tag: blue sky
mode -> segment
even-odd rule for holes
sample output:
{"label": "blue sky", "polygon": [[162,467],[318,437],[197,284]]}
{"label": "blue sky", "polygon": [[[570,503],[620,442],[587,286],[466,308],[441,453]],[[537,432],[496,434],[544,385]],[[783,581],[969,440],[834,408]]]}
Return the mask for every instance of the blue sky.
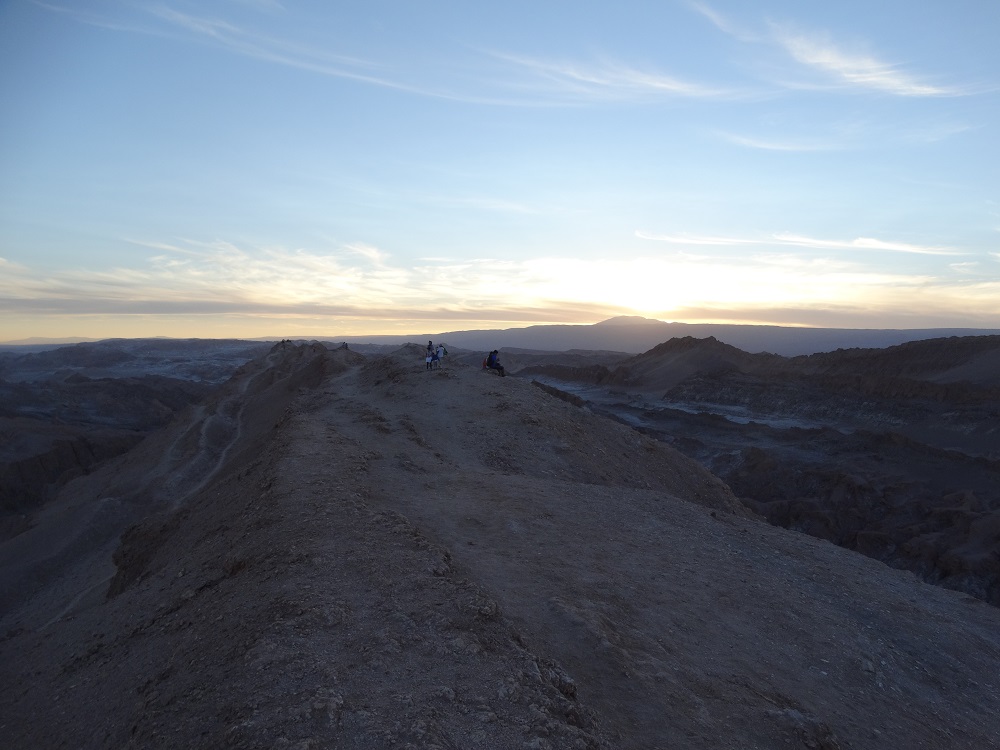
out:
{"label": "blue sky", "polygon": [[35,336],[325,336],[428,332],[550,323],[593,323],[622,313],[689,322],[734,322],[855,328],[1000,327],[1000,3],[978,0],[948,2],[671,1],[647,2],[295,2],[291,0],[0,0],[0,341]]}

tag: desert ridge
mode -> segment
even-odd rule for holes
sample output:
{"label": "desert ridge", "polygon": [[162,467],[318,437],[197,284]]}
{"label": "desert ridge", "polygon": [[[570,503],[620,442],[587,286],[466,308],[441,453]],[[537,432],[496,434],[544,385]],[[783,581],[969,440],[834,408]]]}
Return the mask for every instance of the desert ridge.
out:
{"label": "desert ridge", "polygon": [[[1000,611],[964,594],[933,587],[856,553],[762,522],[716,476],[669,446],[516,378],[498,378],[456,358],[431,371],[410,347],[382,357],[285,342],[240,369],[222,389],[119,458],[67,485],[35,526],[4,543],[3,692],[0,723],[15,746],[50,747],[694,747],[997,747]],[[83,563],[87,529],[101,532],[111,564]]]}

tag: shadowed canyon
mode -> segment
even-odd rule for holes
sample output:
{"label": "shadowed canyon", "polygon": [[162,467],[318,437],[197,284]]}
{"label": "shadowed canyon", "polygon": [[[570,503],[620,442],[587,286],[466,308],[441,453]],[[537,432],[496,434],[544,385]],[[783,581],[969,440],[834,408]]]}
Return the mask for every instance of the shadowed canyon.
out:
{"label": "shadowed canyon", "polygon": [[713,339],[673,339],[643,354],[608,365],[570,366],[529,359],[522,373],[573,394],[596,411],[609,414],[676,447],[724,479],[745,504],[775,524],[802,531],[918,573],[922,577],[1000,605],[1000,336],[979,336],[926,340],[878,350],[846,350],[789,358],[765,354],[751,355]]}

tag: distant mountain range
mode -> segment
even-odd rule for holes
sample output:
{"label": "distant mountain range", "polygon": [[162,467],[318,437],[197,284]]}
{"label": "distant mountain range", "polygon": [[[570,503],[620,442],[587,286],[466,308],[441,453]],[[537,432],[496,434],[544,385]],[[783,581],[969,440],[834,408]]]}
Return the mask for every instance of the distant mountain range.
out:
{"label": "distant mountain range", "polygon": [[931,329],[851,329],[786,327],[769,325],[691,324],[662,321],[634,316],[622,316],[591,325],[539,325],[522,328],[458,331],[412,336],[388,336],[348,337],[336,340],[350,343],[397,344],[428,339],[445,342],[448,346],[485,351],[507,348],[553,351],[582,350],[611,351],[639,354],[673,338],[714,338],[750,353],[770,353],[791,356],[853,348],[883,348],[913,341],[956,336],[1000,335],[1000,329],[945,328]]}
{"label": "distant mountain range", "polygon": [[[883,348],[913,341],[958,336],[997,335],[1000,329],[950,328],[906,329],[855,329],[787,327],[770,325],[696,324],[663,321],[636,316],[620,316],[590,325],[538,325],[519,328],[472,330],[397,335],[339,336],[322,337],[318,340],[362,344],[393,345],[430,340],[443,342],[452,347],[485,351],[507,348],[547,351],[589,350],[622,352],[632,354],[642,353],[670,339],[687,337],[702,338],[714,337],[720,341],[750,353],[766,352],[788,356],[855,348]],[[46,339],[33,338],[2,343],[0,347],[31,347],[37,351],[95,339],[68,338],[64,339]],[[281,337],[258,337],[253,341],[279,341]]]}

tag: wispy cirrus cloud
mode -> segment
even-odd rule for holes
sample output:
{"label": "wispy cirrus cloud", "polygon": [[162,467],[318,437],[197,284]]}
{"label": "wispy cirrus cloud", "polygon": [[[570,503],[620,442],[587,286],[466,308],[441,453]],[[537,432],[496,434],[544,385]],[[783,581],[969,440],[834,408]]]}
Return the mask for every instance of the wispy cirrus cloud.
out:
{"label": "wispy cirrus cloud", "polygon": [[738,91],[684,80],[659,71],[639,69],[613,60],[586,62],[554,60],[491,51],[492,56],[514,66],[529,77],[520,85],[541,92],[581,101],[614,101],[670,97],[710,99],[715,98],[732,98],[746,95]]}
{"label": "wispy cirrus cloud", "polygon": [[808,126],[797,122],[792,132],[772,134],[770,128],[767,135],[744,134],[721,130],[714,131],[717,137],[732,144],[753,149],[782,152],[820,152],[893,148],[903,145],[924,145],[937,143],[977,129],[971,126],[937,118],[916,119],[902,124],[896,123],[890,125],[867,118],[855,118],[851,120],[834,121],[807,128],[810,134],[806,136],[797,135]]}
{"label": "wispy cirrus cloud", "polygon": [[[904,97],[937,97],[960,96],[974,93],[972,88],[933,83],[905,69],[902,65],[885,61],[872,52],[848,49],[823,32],[805,30],[789,22],[761,22],[759,31],[740,24],[706,3],[695,0],[689,0],[688,6],[712,23],[717,29],[736,40],[750,44],[776,46],[808,70],[821,73],[836,86],[845,89],[876,91]],[[800,80],[791,80],[786,77],[779,83],[786,89],[816,89],[829,88],[831,84]]]}
{"label": "wispy cirrus cloud", "polygon": [[979,127],[953,122],[929,122],[912,125],[903,131],[902,136],[908,143],[925,144],[935,143],[946,140],[958,135],[979,129]]}
{"label": "wispy cirrus cloud", "polygon": [[[746,95],[732,90],[685,80],[660,71],[639,68],[612,60],[560,61],[487,50],[477,50],[479,63],[498,60],[505,64],[500,69],[484,64],[473,72],[471,67],[463,71],[463,76],[441,78],[439,74],[421,82],[419,71],[411,66],[403,70],[389,64],[320,49],[292,38],[262,34],[224,18],[191,12],[166,4],[143,5],[127,19],[102,15],[68,6],[34,0],[40,7],[72,16],[83,23],[121,31],[175,38],[192,38],[236,55],[327,76],[433,98],[501,106],[542,106],[647,100],[666,97],[707,98],[731,98]],[[285,10],[283,5],[263,0],[233,0],[268,10]]]}
{"label": "wispy cirrus cloud", "polygon": [[786,233],[776,233],[759,238],[746,238],[679,234],[681,235],[658,234],[637,230],[635,234],[640,238],[672,244],[681,245],[740,246],[748,245],[761,246],[789,246],[816,249],[871,251],[949,256],[965,255],[969,253],[951,247],[923,245],[861,237],[850,240],[833,240],[816,238]]}
{"label": "wispy cirrus cloud", "polygon": [[115,31],[137,33],[154,33],[150,26],[134,17],[112,16],[83,8],[52,3],[41,0],[30,0],[33,4],[50,12],[64,15],[72,18],[79,23]]}
{"label": "wispy cirrus cloud", "polygon": [[535,215],[543,213],[543,208],[526,202],[502,197],[496,197],[484,194],[480,195],[458,195],[441,192],[435,193],[420,192],[406,195],[406,199],[436,207],[454,207],[476,211],[483,211],[496,214],[521,215]]}
{"label": "wispy cirrus cloud", "polygon": [[325,252],[279,247],[245,247],[223,240],[207,242],[185,239],[169,241],[129,241],[152,251],[141,267],[119,267],[101,270],[79,268],[48,274],[26,272],[16,277],[6,273],[0,280],[0,297],[28,302],[32,300],[76,300],[88,306],[135,304],[189,303],[191,311],[220,304],[250,312],[258,306],[270,310],[324,306],[336,299],[339,309],[421,308],[430,300],[443,304],[460,288],[464,296],[508,306],[512,289],[525,280],[523,267],[490,259],[451,261],[446,259],[414,265],[401,265],[382,249],[365,243],[349,243]]}
{"label": "wispy cirrus cloud", "polygon": [[762,40],[761,35],[738,24],[728,16],[721,13],[705,3],[691,0],[686,5],[704,17],[718,29],[728,35],[745,42],[758,42]]}
{"label": "wispy cirrus cloud", "polygon": [[795,60],[808,67],[826,74],[842,85],[858,89],[872,90],[905,97],[936,97],[964,95],[968,92],[956,87],[931,84],[903,70],[901,66],[886,62],[871,54],[845,50],[824,34],[805,32],[786,24],[772,24],[773,39]]}
{"label": "wispy cirrus cloud", "polygon": [[11,261],[4,257],[0,257],[0,287],[5,283],[10,287],[15,287],[25,280],[30,278],[30,270],[22,264]]}
{"label": "wispy cirrus cloud", "polygon": [[982,273],[982,264],[978,261],[971,261],[967,262],[958,262],[949,264],[949,268],[959,273],[966,274],[971,274]]}
{"label": "wispy cirrus cloud", "polygon": [[968,254],[955,248],[942,246],[919,245],[895,241],[886,241],[875,238],[860,237],[853,240],[828,240],[789,234],[780,233],[773,236],[782,244],[821,249],[871,250],[879,251],[947,256]]}
{"label": "wispy cirrus cloud", "polygon": [[285,11],[286,9],[283,3],[278,0],[231,0],[231,2],[259,10],[271,12],[276,11]]}
{"label": "wispy cirrus cloud", "polygon": [[[171,38],[179,34],[192,35],[204,42],[210,42],[237,54],[334,76],[353,78],[384,86],[399,86],[395,82],[359,72],[380,67],[373,61],[347,55],[341,55],[288,40],[256,33],[239,25],[220,18],[184,12],[165,4],[145,4],[136,6],[133,13],[114,16],[76,7],[32,0],[37,5],[50,11],[67,15],[82,23],[109,29]],[[284,10],[280,3],[263,0],[234,0],[238,3],[276,10]]]}
{"label": "wispy cirrus cloud", "polygon": [[414,264],[402,264],[377,247],[357,242],[323,252],[278,247],[248,248],[222,240],[205,242],[178,238],[170,241],[130,241],[155,252],[139,267],[119,267],[101,270],[80,268],[48,273],[26,269],[20,274],[0,274],[0,310],[23,316],[154,316],[214,319],[266,319],[354,321],[367,330],[385,320],[396,326],[402,321],[586,322],[628,312],[628,308],[563,293],[562,274],[551,270],[545,261],[513,262],[500,259],[425,258]]}
{"label": "wispy cirrus cloud", "polygon": [[351,79],[380,86],[402,89],[410,88],[402,83],[373,73],[382,66],[373,61],[323,50],[290,40],[259,34],[225,20],[182,12],[165,5],[157,5],[146,8],[150,14],[174,28],[194,35],[204,41],[213,43],[231,52],[244,56],[325,75]]}
{"label": "wispy cirrus cloud", "polygon": [[[123,32],[143,34],[165,38],[190,38],[240,56],[321,75],[432,98],[502,104],[509,102],[470,95],[457,91],[410,83],[399,73],[376,61],[355,56],[339,54],[291,39],[257,33],[245,27],[221,18],[185,12],[164,4],[139,6],[127,17],[108,16],[71,7],[33,0],[41,7],[71,16],[81,23]],[[285,9],[280,3],[252,3],[276,11]]]}
{"label": "wispy cirrus cloud", "polygon": [[723,131],[717,131],[717,136],[733,144],[755,149],[771,151],[798,152],[810,152],[840,150],[846,147],[833,141],[801,140],[792,138],[776,139],[771,139],[740,135]]}

